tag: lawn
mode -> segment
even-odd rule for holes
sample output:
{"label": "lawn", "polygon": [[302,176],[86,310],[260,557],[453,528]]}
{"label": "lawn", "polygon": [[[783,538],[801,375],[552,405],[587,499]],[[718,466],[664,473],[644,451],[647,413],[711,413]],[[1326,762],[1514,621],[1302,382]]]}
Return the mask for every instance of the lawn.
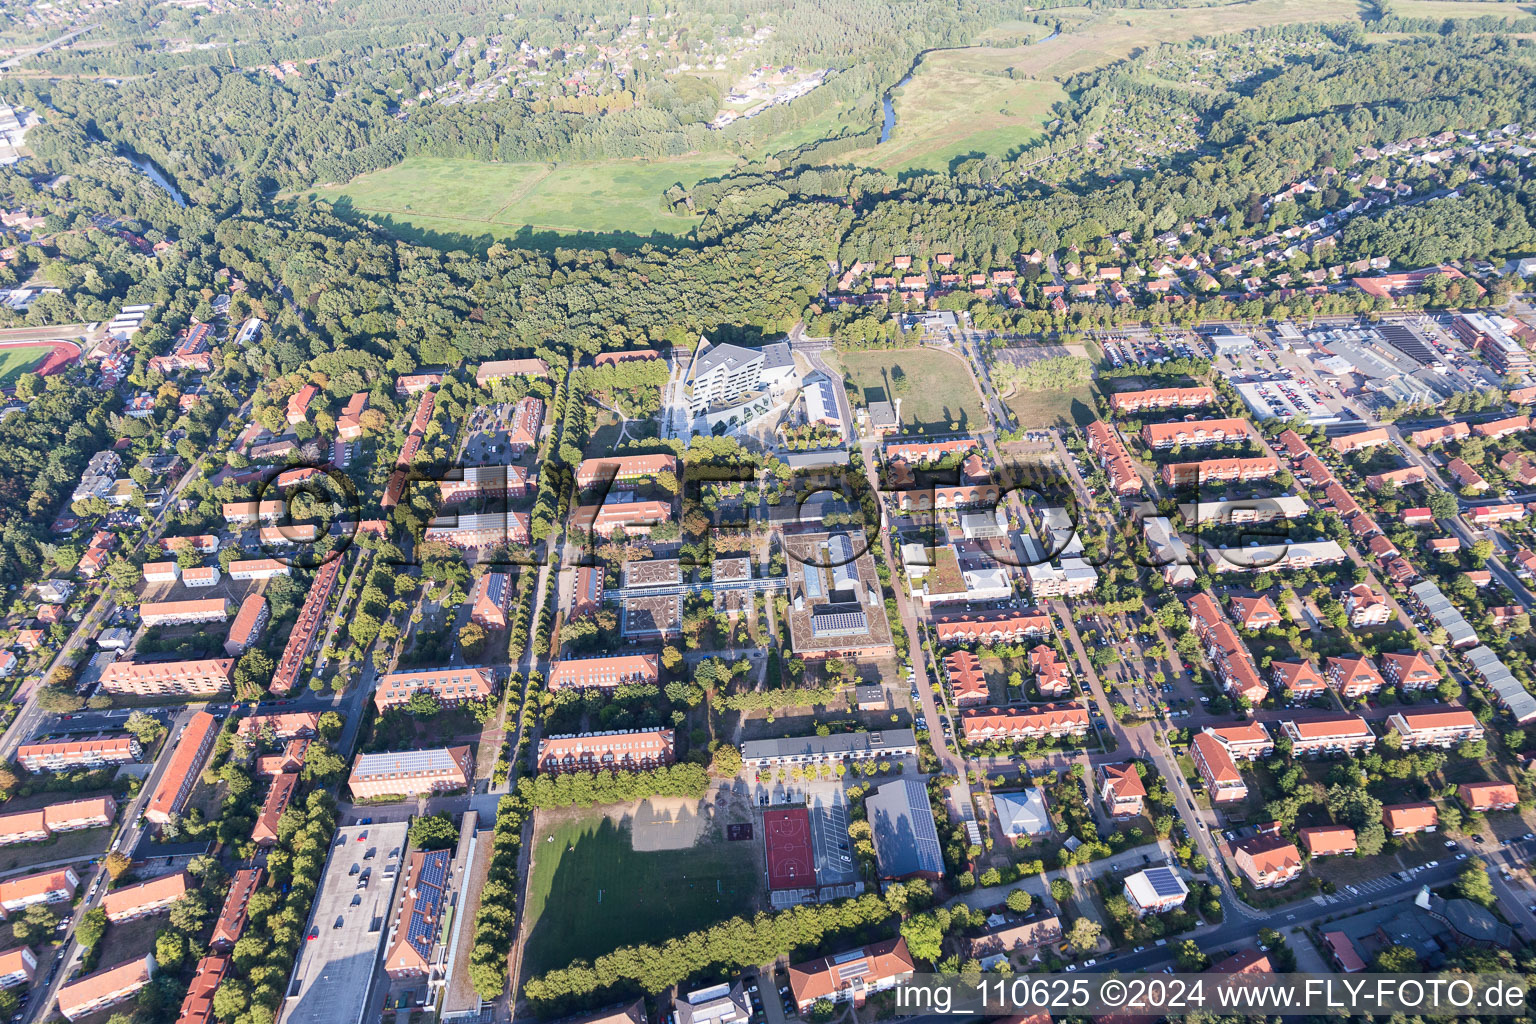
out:
{"label": "lawn", "polygon": [[1507,0],[1394,0],[1391,6],[1392,13],[1402,17],[1459,18],[1498,17],[1508,19],[1536,15],[1536,4],[1524,2],[1518,3]]}
{"label": "lawn", "polygon": [[19,844],[5,847],[4,853],[0,855],[0,871],[9,871],[39,864],[97,857],[105,852],[113,829],[109,826],[61,833],[43,842]]}
{"label": "lawn", "polygon": [[[988,429],[989,425],[980,396],[966,367],[959,357],[938,349],[910,349],[849,351],[835,353],[835,359],[844,368],[844,375],[862,396],[865,403],[896,398],[901,400],[900,419],[903,432],[940,434]],[[898,368],[910,383],[905,395],[894,390],[892,372]]]}
{"label": "lawn", "polygon": [[738,161],[729,154],[654,161],[622,160],[554,165],[493,163],[466,159],[409,158],[399,164],[340,185],[324,185],[307,194],[307,198],[327,200],[391,224],[394,228],[426,234],[509,239],[540,233],[579,233],[610,234],[634,239],[652,235],[685,236],[699,219],[663,210],[660,197],[674,183],[690,186],[701,179],[728,172]]}
{"label": "lawn", "polygon": [[888,142],[851,158],[893,172],[912,170],[945,171],[957,159],[987,155],[1005,158],[1039,135],[1055,103],[1066,98],[1063,90],[1055,81],[1015,81],[992,74],[927,65],[926,60],[911,81],[893,96],[897,123]]}
{"label": "lawn", "polygon": [[31,371],[52,352],[54,346],[47,344],[0,348],[0,386],[10,386],[21,374]]}
{"label": "lawn", "polygon": [[625,945],[642,942],[658,943],[757,908],[761,885],[756,850],[761,850],[761,837],[748,842],[727,843],[706,823],[697,844],[687,849],[637,851],[632,846],[630,825],[615,823],[605,811],[595,810],[551,817],[541,812],[537,822],[525,908],[529,928],[524,970],[530,976],[564,966],[579,958],[590,960]]}

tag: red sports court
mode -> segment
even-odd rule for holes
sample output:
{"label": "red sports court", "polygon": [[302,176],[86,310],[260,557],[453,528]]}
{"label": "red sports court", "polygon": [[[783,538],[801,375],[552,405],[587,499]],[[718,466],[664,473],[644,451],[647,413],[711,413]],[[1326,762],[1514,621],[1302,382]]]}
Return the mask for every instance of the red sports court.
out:
{"label": "red sports court", "polygon": [[806,807],[764,811],[765,848],[770,891],[816,887],[816,882],[810,819]]}

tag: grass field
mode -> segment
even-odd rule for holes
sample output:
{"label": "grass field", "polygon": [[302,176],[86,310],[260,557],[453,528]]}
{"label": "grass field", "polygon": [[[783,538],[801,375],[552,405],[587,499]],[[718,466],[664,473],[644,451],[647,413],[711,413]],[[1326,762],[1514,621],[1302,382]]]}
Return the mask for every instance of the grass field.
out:
{"label": "grass field", "polygon": [[[1359,20],[1356,5],[1329,0],[1243,0],[1229,4],[1165,9],[1117,9],[1089,14],[1085,9],[1067,8],[1048,12],[1069,24],[1059,37],[1032,45],[1012,47],[980,46],[937,52],[925,59],[924,67],[1000,73],[1011,68],[1019,75],[1038,79],[1059,78],[1116,61],[1159,42],[1184,41],[1198,36],[1236,33],[1252,28],[1308,22],[1335,22]],[[1460,7],[1483,6],[1478,4],[1456,4]]]}
{"label": "grass field", "polygon": [[307,198],[326,200],[402,227],[440,234],[511,239],[521,233],[573,233],[682,236],[690,231],[698,218],[671,214],[660,207],[662,193],[675,182],[686,186],[730,170],[738,160],[729,154],[704,156],[647,162],[631,160],[555,165],[489,163],[466,159],[410,158],[391,168],[365,175],[345,184],[318,188],[307,194]]}
{"label": "grass field", "polygon": [[534,862],[528,881],[525,914],[531,924],[524,965],[529,976],[563,966],[578,958],[590,960],[624,945],[640,942],[658,943],[755,908],[760,887],[757,862],[748,843],[730,843],[711,837],[708,825],[697,846],[680,850],[637,851],[632,848],[630,827],[616,825],[602,810],[569,817],[550,827],[542,814],[535,833]]}
{"label": "grass field", "polygon": [[925,64],[895,96],[896,126],[887,143],[850,158],[889,171],[920,170],[945,171],[956,158],[990,155],[1004,157],[1039,135],[1055,103],[1066,97],[1059,84],[1049,81],[1015,81],[992,75],[941,67],[930,69]]}
{"label": "grass field", "polygon": [[1393,13],[1403,17],[1470,18],[1486,16],[1512,18],[1536,15],[1536,3],[1505,0],[1393,0],[1391,7]]}
{"label": "grass field", "polygon": [[[987,429],[988,425],[981,398],[963,362],[956,355],[932,349],[898,349],[834,353],[848,380],[863,393],[866,402],[901,397],[900,420],[903,433],[942,433]],[[912,383],[905,395],[892,395],[891,369],[899,367]]]}
{"label": "grass field", "polygon": [[1066,391],[1018,391],[1002,400],[1018,421],[1019,427],[1025,430],[1069,425],[1083,428],[1097,418],[1091,387],[1086,386]]}
{"label": "grass field", "polygon": [[22,374],[34,369],[53,350],[51,345],[32,345],[9,348],[0,348],[0,386],[9,386]]}

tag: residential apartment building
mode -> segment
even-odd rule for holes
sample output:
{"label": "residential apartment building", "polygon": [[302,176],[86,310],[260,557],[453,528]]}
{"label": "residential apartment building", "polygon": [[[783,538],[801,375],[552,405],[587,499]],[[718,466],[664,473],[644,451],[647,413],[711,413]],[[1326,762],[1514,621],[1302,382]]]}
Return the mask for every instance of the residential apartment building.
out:
{"label": "residential apartment building", "polygon": [[646,536],[654,526],[673,520],[672,506],[668,503],[654,500],[638,500],[626,492],[609,493],[601,505],[583,506],[574,510],[571,516],[571,527],[607,539],[621,532],[629,536]]}
{"label": "residential apartment building", "polygon": [[186,995],[181,1003],[176,1024],[213,1024],[213,997],[229,970],[232,961],[226,956],[209,956],[199,959]]}
{"label": "residential apartment building", "polygon": [[158,877],[145,882],[110,891],[102,899],[102,906],[110,922],[121,923],[167,911],[171,905],[196,886],[185,871]]}
{"label": "residential apartment building", "polygon": [[1345,597],[1344,603],[1352,628],[1385,624],[1391,617],[1392,613],[1385,596],[1366,583],[1354,585]]}
{"label": "residential apartment building", "polygon": [[474,763],[469,746],[368,754],[361,754],[355,759],[348,783],[354,801],[386,797],[411,797],[470,788],[474,779]]}
{"label": "residential apartment building", "polygon": [[1261,457],[1214,459],[1163,465],[1158,472],[1165,486],[1174,487],[1227,482],[1250,482],[1256,480],[1273,478],[1281,468],[1279,462],[1271,456]]}
{"label": "residential apartment building", "polygon": [[30,772],[57,771],[125,764],[137,761],[142,754],[141,745],[135,737],[126,733],[79,740],[24,744],[17,749],[16,761]]}
{"label": "residential apartment building", "polygon": [[1194,736],[1190,745],[1191,758],[1205,785],[1208,794],[1214,805],[1245,799],[1248,792],[1246,785],[1233,759],[1225,746],[1209,733],[1202,731]]}
{"label": "residential apartment building", "polygon": [[248,903],[265,878],[263,867],[254,867],[237,870],[210,940],[211,947],[218,952],[229,952],[244,933],[248,920]]}
{"label": "residential apartment building", "polygon": [[1015,642],[1028,638],[1048,636],[1053,631],[1050,616],[1043,612],[998,611],[941,616],[934,618],[933,627],[938,641],[943,644]]}
{"label": "residential apartment building", "polygon": [[144,811],[144,818],[153,823],[163,825],[175,814],[179,812],[195,784],[207,755],[211,751],[219,731],[218,720],[208,712],[197,712],[177,740],[171,759]]}
{"label": "residential apartment building", "polygon": [[1121,392],[1109,396],[1111,408],[1117,413],[1136,413],[1151,409],[1196,408],[1216,403],[1215,391],[1207,385],[1183,388],[1168,388]]}
{"label": "residential apartment building", "polygon": [[245,581],[270,579],[278,575],[291,576],[291,567],[286,563],[273,559],[232,560],[228,568],[228,574],[231,579]]}
{"label": "residential apartment building", "polygon": [[1113,818],[1128,818],[1142,813],[1146,790],[1135,763],[1128,762],[1117,764],[1100,764],[1099,769],[1098,790],[1105,812]]}
{"label": "residential apartment building", "polygon": [[406,705],[414,694],[425,692],[430,694],[444,705],[483,700],[494,694],[496,681],[493,668],[467,666],[460,668],[442,668],[410,669],[386,674],[380,678],[374,693],[374,703],[380,714],[389,709]]}
{"label": "residential apartment building", "polygon": [[272,740],[283,741],[301,737],[308,738],[317,736],[319,724],[319,712],[291,712],[283,713],[250,715],[240,719],[237,728],[238,735],[249,740],[271,733]]}
{"label": "residential apartment building", "polygon": [[6,918],[32,905],[49,904],[68,901],[72,899],[79,884],[79,878],[72,866],[13,877],[0,881],[0,918]]}
{"label": "residential apartment building", "polygon": [[487,572],[476,581],[470,595],[471,621],[487,629],[507,629],[507,615],[511,594],[511,574],[503,572]]}
{"label": "residential apartment building", "polygon": [[675,749],[673,729],[657,729],[621,732],[605,732],[548,736],[540,739],[537,754],[538,771],[548,773],[583,771],[618,770],[636,771],[673,763]]}
{"label": "residential apartment building", "polygon": [[224,643],[224,650],[229,657],[238,658],[260,638],[270,618],[270,611],[266,598],[260,594],[252,593],[244,597]]}
{"label": "residential apartment building", "polygon": [[1100,465],[1108,478],[1110,490],[1121,497],[1140,494],[1143,484],[1135,465],[1115,428],[1101,421],[1094,421],[1086,429],[1087,444],[1089,451],[1098,457]]}
{"label": "residential apartment building", "polygon": [[1368,658],[1356,656],[1328,658],[1325,663],[1324,676],[1330,686],[1346,699],[1356,699],[1379,693],[1385,683],[1375,666]]}
{"label": "residential apartment building", "polygon": [[1419,651],[1386,653],[1381,656],[1381,668],[1383,676],[1389,683],[1405,690],[1423,690],[1438,686],[1443,676],[1430,660]]}
{"label": "residential apartment building", "polygon": [[1403,711],[1393,714],[1388,720],[1389,727],[1399,736],[1403,749],[1430,747],[1449,748],[1465,741],[1475,741],[1484,738],[1484,728],[1471,711],[1464,709],[1449,709],[1421,712]]}
{"label": "residential apartment building", "polygon": [[1354,716],[1339,716],[1300,720],[1285,720],[1280,723],[1282,732],[1291,742],[1293,756],[1314,756],[1324,754],[1355,754],[1375,746],[1376,738],[1365,719]]}
{"label": "residential apartment building", "polygon": [[561,659],[551,667],[547,682],[548,689],[553,692],[565,689],[611,689],[631,683],[655,684],[659,679],[659,655],[652,653],[644,654]]}
{"label": "residential apartment building", "polygon": [[1246,420],[1239,418],[1225,418],[1212,420],[1192,421],[1178,421],[1143,425],[1140,439],[1150,448],[1157,450],[1179,447],[1196,447],[1249,440],[1253,436],[1252,429]]}
{"label": "residential apartment building", "polygon": [[0,952],[0,988],[10,988],[29,985],[35,978],[37,962],[32,950],[24,945]]}
{"label": "residential apartment building", "polygon": [[517,465],[491,465],[487,466],[467,466],[458,470],[459,479],[439,479],[437,483],[441,491],[441,500],[444,505],[493,497],[500,498],[518,498],[526,496],[529,490],[527,472]]}
{"label": "residential apartment building", "polygon": [[966,742],[975,743],[995,739],[1019,739],[1086,735],[1090,728],[1089,712],[1081,706],[1065,704],[1050,704],[1024,708],[992,708],[974,709],[961,712],[962,735]]}
{"label": "residential apartment building", "polygon": [[1354,855],[1357,851],[1357,842],[1355,830],[1346,826],[1328,825],[1302,828],[1298,830],[1298,835],[1309,856],[1313,858],[1325,856]]}
{"label": "residential apartment building", "polygon": [[815,735],[775,739],[743,741],[741,750],[744,766],[749,772],[798,765],[834,765],[847,761],[877,761],[916,756],[917,750],[916,735],[912,729],[895,729],[819,736]]}
{"label": "residential apartment building", "polygon": [[1383,825],[1392,836],[1401,836],[1421,832],[1435,832],[1438,827],[1438,807],[1432,802],[1418,802],[1383,806]]}
{"label": "residential apartment building", "polygon": [[135,696],[204,695],[226,692],[232,687],[233,658],[161,662],[120,661],[109,665],[101,676],[100,687],[105,693]]}
{"label": "residential apartment building", "polygon": [[79,978],[64,985],[59,989],[56,1000],[59,1011],[66,1019],[73,1021],[102,1011],[131,999],[152,980],[155,967],[153,956],[146,954],[141,957],[129,960]]}
{"label": "residential apartment building", "polygon": [[1513,784],[1490,782],[1461,784],[1457,788],[1458,798],[1468,810],[1475,813],[1514,810],[1518,805],[1518,792]]}
{"label": "residential apartment building", "polygon": [[266,794],[257,820],[253,828],[252,839],[259,848],[275,845],[279,839],[278,825],[283,812],[289,807],[296,792],[299,776],[294,773],[280,773],[272,777],[272,782]]}
{"label": "residential apartment building", "polygon": [[669,473],[676,477],[678,472],[678,463],[675,455],[662,453],[642,455],[622,455],[582,460],[575,473],[575,482],[578,488],[585,489],[605,481],[613,485],[632,484],[654,480],[660,473]]}
{"label": "residential apartment building", "polygon": [[1303,863],[1299,849],[1293,844],[1276,836],[1264,836],[1236,843],[1233,848],[1233,859],[1238,869],[1254,888],[1262,889],[1283,886],[1301,874]]}
{"label": "residential apartment building", "polygon": [[213,622],[221,622],[228,618],[233,608],[233,603],[225,598],[156,602],[147,602],[140,605],[140,614],[143,624],[148,627]]}

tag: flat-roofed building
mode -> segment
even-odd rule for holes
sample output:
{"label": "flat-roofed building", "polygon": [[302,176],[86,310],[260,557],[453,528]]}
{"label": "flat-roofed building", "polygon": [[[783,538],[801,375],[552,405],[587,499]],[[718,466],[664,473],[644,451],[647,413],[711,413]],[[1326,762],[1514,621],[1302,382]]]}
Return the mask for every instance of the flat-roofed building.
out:
{"label": "flat-roofed building", "polygon": [[1475,741],[1484,738],[1484,728],[1471,711],[1464,709],[1443,710],[1418,712],[1404,711],[1393,714],[1388,720],[1389,725],[1399,737],[1403,748],[1435,747],[1448,748],[1465,741]]}
{"label": "flat-roofed building", "polygon": [[219,730],[217,718],[207,712],[197,712],[177,740],[171,759],[144,812],[144,818],[153,823],[163,825],[180,810],[195,784],[204,762],[216,739]]}
{"label": "flat-roofed building", "polygon": [[150,627],[222,621],[228,618],[234,605],[226,598],[187,600],[143,603],[140,607],[140,615],[144,625]]}
{"label": "flat-roofed building", "polygon": [[355,761],[348,783],[354,800],[378,799],[386,797],[405,798],[471,788],[474,778],[474,763],[469,746],[358,755]]}
{"label": "flat-roofed building", "polygon": [[495,674],[491,668],[466,666],[459,668],[434,668],[410,669],[386,674],[379,679],[374,695],[374,703],[381,713],[387,709],[406,705],[415,694],[424,692],[430,694],[443,704],[456,704],[487,699],[495,692]]}
{"label": "flat-roofed building", "polygon": [[1171,867],[1160,865],[1144,869],[1127,876],[1123,884],[1123,892],[1138,918],[1157,913],[1164,913],[1182,908],[1189,894],[1189,888],[1180,875]]}
{"label": "flat-roofed building", "polygon": [[633,683],[655,684],[659,679],[659,656],[653,653],[645,654],[561,659],[550,670],[547,685],[551,692],[567,689],[610,689]]}
{"label": "flat-roofed building", "polygon": [[1355,716],[1335,716],[1310,719],[1285,720],[1281,722],[1282,733],[1291,741],[1293,756],[1309,756],[1338,753],[1353,754],[1369,749],[1375,745],[1376,738],[1365,719]]}
{"label": "flat-roofed building", "polygon": [[503,572],[487,572],[477,580],[470,596],[471,621],[488,629],[506,629],[508,624],[506,615],[511,597],[511,575]]}
{"label": "flat-roofed building", "polygon": [[833,765],[846,761],[876,761],[917,755],[916,735],[910,728],[851,733],[743,741],[741,751],[744,767],[751,771],[796,765],[819,764]]}
{"label": "flat-roofed building", "polygon": [[16,761],[30,772],[69,770],[82,767],[89,768],[136,762],[142,754],[142,747],[136,737],[126,734],[94,737],[90,739],[24,744],[17,749]]}
{"label": "flat-roofed building", "polygon": [[540,738],[537,755],[538,771],[549,773],[582,771],[619,770],[636,771],[671,764],[674,757],[674,732],[670,729],[605,732],[549,736]]}
{"label": "flat-roofed building", "polygon": [[145,882],[110,891],[102,899],[102,906],[109,921],[116,923],[134,920],[169,910],[170,906],[191,890],[190,877],[185,871],[158,877]]}
{"label": "flat-roofed building", "polygon": [[259,639],[270,617],[270,612],[266,597],[252,592],[243,599],[224,643],[225,654],[237,659]]}
{"label": "flat-roofed building", "polygon": [[59,1012],[71,1021],[97,1013],[128,1000],[149,984],[153,977],[156,963],[151,955],[146,954],[81,977],[64,985],[59,989],[56,999]]}
{"label": "flat-roofed building", "polygon": [[100,686],[105,693],[138,696],[197,695],[222,693],[231,689],[234,658],[216,658],[181,661],[143,662],[130,660],[112,663],[101,675]]}

